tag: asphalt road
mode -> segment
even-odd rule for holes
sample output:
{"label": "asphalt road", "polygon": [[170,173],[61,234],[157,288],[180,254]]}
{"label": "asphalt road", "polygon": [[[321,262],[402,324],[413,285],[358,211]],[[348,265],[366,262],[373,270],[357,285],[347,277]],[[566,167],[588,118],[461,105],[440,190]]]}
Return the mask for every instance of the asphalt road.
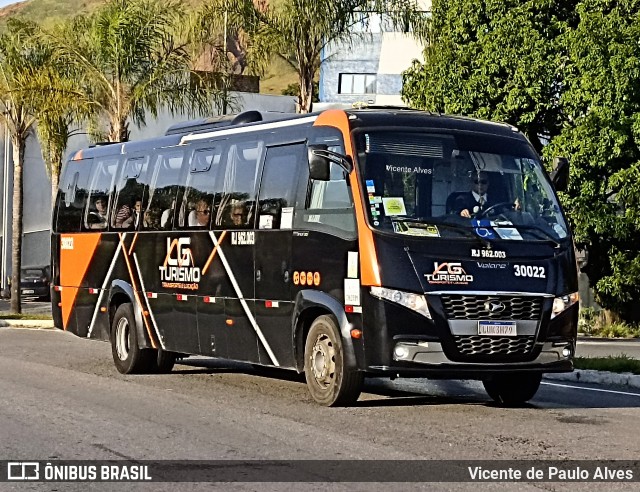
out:
{"label": "asphalt road", "polygon": [[[640,392],[546,380],[531,404],[521,408],[499,408],[490,401],[479,383],[469,381],[369,380],[357,405],[351,408],[324,408],[313,403],[300,376],[285,371],[257,370],[248,365],[227,363],[208,359],[187,359],[168,375],[125,376],[115,372],[108,343],[85,340],[60,331],[0,328],[0,457],[7,459],[97,459],[287,460],[340,459],[412,460],[463,459],[509,460],[556,459],[634,459],[640,455],[640,442],[635,432],[640,416]],[[138,485],[139,490],[300,490],[302,484],[154,484]],[[431,488],[429,484],[403,484],[395,488],[387,484],[333,484],[331,490],[398,490]],[[115,490],[117,484],[32,484],[27,490]],[[518,490],[583,490],[589,484],[518,484]],[[436,483],[433,488],[439,490],[476,490],[477,484]],[[26,490],[18,484],[0,484],[1,490]],[[626,490],[629,484],[608,483],[606,489]],[[491,490],[514,490],[507,484],[491,484]],[[318,483],[304,485],[304,490],[327,490]]]}

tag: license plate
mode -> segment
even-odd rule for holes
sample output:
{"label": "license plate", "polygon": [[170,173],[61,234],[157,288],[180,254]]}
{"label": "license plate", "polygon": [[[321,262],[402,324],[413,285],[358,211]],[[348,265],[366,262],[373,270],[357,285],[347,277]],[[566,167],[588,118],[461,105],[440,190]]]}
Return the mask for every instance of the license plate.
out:
{"label": "license plate", "polygon": [[478,321],[478,335],[503,336],[517,336],[516,322],[502,321]]}
{"label": "license plate", "polygon": [[24,289],[23,291],[22,289],[22,294],[33,294],[34,292],[34,290],[28,289]]}

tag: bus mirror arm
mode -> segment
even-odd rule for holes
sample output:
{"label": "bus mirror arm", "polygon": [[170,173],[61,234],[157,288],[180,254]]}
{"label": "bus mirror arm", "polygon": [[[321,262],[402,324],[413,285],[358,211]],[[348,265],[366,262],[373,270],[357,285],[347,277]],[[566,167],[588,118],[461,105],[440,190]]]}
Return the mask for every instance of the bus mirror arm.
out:
{"label": "bus mirror arm", "polygon": [[553,169],[550,174],[551,179],[556,191],[566,191],[568,186],[570,166],[568,159],[564,157],[555,157],[553,160]]}
{"label": "bus mirror arm", "polygon": [[340,166],[348,175],[353,169],[353,163],[350,157],[328,150],[327,146],[322,144],[308,146],[308,155],[310,175],[311,179],[326,181],[330,181],[330,168],[329,164],[332,162]]}

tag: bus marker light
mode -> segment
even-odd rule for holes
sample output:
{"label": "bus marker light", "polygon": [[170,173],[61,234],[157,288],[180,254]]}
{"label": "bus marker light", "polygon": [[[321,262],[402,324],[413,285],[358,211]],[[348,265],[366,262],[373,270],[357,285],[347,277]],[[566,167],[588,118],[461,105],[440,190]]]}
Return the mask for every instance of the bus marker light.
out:
{"label": "bus marker light", "polygon": [[58,305],[58,307],[62,307],[62,303],[60,302],[56,305]]}
{"label": "bus marker light", "polygon": [[143,314],[145,317],[149,316],[149,311],[145,310],[144,312],[143,310]]}
{"label": "bus marker light", "polygon": [[153,299],[157,298],[157,293],[149,292],[147,292],[147,298],[151,298]]}
{"label": "bus marker light", "polygon": [[54,291],[58,292],[62,291],[62,286],[54,286]]}
{"label": "bus marker light", "polygon": [[95,288],[89,288],[89,293],[92,294],[97,294],[99,293],[99,289]]}
{"label": "bus marker light", "polygon": [[279,307],[279,303],[278,301],[274,301],[268,300],[266,301],[265,302],[265,307],[268,308],[275,308]]}
{"label": "bus marker light", "polygon": [[346,305],[345,308],[345,312],[348,313],[353,313],[354,311],[354,306],[350,305]]}
{"label": "bus marker light", "polygon": [[350,331],[350,333],[352,338],[356,339],[360,339],[362,336],[362,331],[358,329],[355,328]]}
{"label": "bus marker light", "polygon": [[177,294],[176,297],[178,301],[186,301],[188,298],[188,296],[183,294]]}
{"label": "bus marker light", "polygon": [[216,302],[216,298],[214,297],[206,296],[203,298],[203,302],[206,303],[214,303]]}
{"label": "bus marker light", "polygon": [[229,326],[233,326],[234,324],[234,320],[232,319],[228,319],[227,318],[226,323]]}
{"label": "bus marker light", "polygon": [[107,308],[106,307],[102,307],[101,306],[100,311],[104,313],[105,312],[107,312]]}

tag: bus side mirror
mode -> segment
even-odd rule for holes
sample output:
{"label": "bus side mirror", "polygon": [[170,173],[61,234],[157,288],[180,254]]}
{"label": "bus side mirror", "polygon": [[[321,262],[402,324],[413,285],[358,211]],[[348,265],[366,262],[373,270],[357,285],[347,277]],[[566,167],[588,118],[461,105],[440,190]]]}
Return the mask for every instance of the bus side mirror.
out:
{"label": "bus side mirror", "polygon": [[308,145],[308,155],[310,174],[310,178],[325,181],[330,181],[330,163],[332,162],[338,165],[349,175],[353,169],[353,163],[350,157],[328,150],[327,145],[322,144]]}
{"label": "bus side mirror", "polygon": [[308,145],[308,157],[310,178],[315,180],[326,181],[330,181],[330,162],[328,158],[323,152],[327,152],[327,145],[317,144],[319,145]]}
{"label": "bus side mirror", "polygon": [[556,191],[566,191],[568,186],[570,166],[568,159],[564,157],[555,157],[553,160],[553,169],[550,175],[551,179]]}

